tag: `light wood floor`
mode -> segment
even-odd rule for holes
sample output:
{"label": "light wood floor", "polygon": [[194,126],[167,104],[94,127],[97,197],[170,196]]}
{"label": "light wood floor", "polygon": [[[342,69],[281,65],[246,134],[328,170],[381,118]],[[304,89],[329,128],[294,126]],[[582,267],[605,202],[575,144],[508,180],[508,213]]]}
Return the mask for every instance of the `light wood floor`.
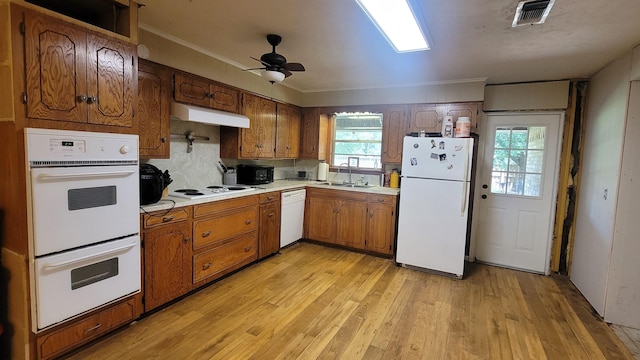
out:
{"label": "light wood floor", "polygon": [[304,243],[283,250],[281,254],[239,272],[122,330],[74,355],[74,359],[348,359],[633,359],[629,352],[603,321],[599,319],[576,289],[563,277],[548,277],[476,264],[470,264],[462,281],[397,267],[392,260]]}

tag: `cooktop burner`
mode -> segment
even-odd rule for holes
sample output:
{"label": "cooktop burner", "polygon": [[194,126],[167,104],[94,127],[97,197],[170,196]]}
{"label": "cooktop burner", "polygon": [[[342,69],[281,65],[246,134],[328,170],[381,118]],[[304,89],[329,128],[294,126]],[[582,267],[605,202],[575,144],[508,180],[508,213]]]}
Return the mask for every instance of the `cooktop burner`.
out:
{"label": "cooktop burner", "polygon": [[170,192],[169,195],[177,197],[185,198],[190,199],[196,199],[205,198],[224,195],[226,194],[250,191],[254,191],[255,189],[250,187],[238,186],[216,185],[212,185],[202,189],[193,189],[189,188],[185,189],[177,189]]}

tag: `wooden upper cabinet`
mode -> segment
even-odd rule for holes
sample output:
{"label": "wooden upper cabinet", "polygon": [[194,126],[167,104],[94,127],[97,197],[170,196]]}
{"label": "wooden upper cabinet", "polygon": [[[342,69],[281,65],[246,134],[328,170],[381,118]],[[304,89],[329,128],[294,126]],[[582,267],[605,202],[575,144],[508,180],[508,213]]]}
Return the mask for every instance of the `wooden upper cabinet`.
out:
{"label": "wooden upper cabinet", "polygon": [[418,132],[422,130],[426,132],[440,132],[442,127],[443,115],[443,111],[441,107],[435,104],[418,104],[410,106],[409,128],[409,132]]}
{"label": "wooden upper cabinet", "polygon": [[239,113],[239,92],[238,90],[210,80],[193,75],[177,72],[175,75],[175,82],[174,95],[176,101],[209,108],[231,112],[235,113]]}
{"label": "wooden upper cabinet", "polygon": [[225,158],[250,159],[257,159],[274,158],[275,154],[276,132],[276,102],[248,93],[243,93],[242,98],[242,113],[250,119],[250,128],[239,128],[223,126],[220,129],[220,157]]}
{"label": "wooden upper cabinet", "polygon": [[27,118],[40,119],[125,127],[133,127],[133,106],[137,64],[134,45],[86,31],[76,26],[54,18],[28,11],[25,15],[25,47]]}
{"label": "wooden upper cabinet", "polygon": [[139,135],[139,149],[141,157],[150,158],[169,158],[170,154],[170,112],[171,90],[171,70],[167,67],[140,59],[138,73],[138,103],[136,117],[138,123]]}
{"label": "wooden upper cabinet", "polygon": [[442,104],[444,116],[453,116],[454,126],[456,125],[456,122],[459,117],[469,117],[471,122],[471,133],[477,133],[478,129],[478,125],[477,120],[479,112],[481,109],[482,103],[475,102],[473,103],[460,103]]}
{"label": "wooden upper cabinet", "polygon": [[303,113],[301,131],[300,158],[302,159],[327,160],[327,153],[328,129],[329,119],[327,115],[320,113],[320,108],[304,108]]}
{"label": "wooden upper cabinet", "polygon": [[256,159],[261,158],[273,158],[275,153],[276,106],[275,102],[250,94],[243,94],[243,112],[250,120],[250,128],[240,130],[240,158]]}
{"label": "wooden upper cabinet", "polygon": [[300,134],[301,112],[299,108],[297,107],[285,104],[277,104],[276,138],[276,149],[275,158],[298,158],[300,154]]}
{"label": "wooden upper cabinet", "polygon": [[382,147],[382,164],[397,164],[401,163],[402,157],[403,138],[408,133],[408,125],[406,119],[406,107],[401,105],[397,106],[387,106],[383,111],[383,124]]}

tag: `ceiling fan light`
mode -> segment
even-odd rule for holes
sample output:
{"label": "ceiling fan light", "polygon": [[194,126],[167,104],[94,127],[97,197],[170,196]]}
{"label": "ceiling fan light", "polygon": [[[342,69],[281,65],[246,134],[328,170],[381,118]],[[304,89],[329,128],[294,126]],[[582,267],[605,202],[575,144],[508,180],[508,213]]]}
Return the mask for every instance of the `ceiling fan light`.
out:
{"label": "ceiling fan light", "polygon": [[264,78],[268,81],[274,83],[279,83],[283,81],[285,77],[285,74],[281,72],[272,70],[266,70],[261,73],[261,76]]}

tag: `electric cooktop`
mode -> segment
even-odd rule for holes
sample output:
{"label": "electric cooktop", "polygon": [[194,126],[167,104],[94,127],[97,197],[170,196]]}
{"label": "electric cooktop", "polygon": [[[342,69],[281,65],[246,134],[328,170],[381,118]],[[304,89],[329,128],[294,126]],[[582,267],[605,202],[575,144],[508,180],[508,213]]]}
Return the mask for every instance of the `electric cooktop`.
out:
{"label": "electric cooktop", "polygon": [[236,185],[213,185],[202,188],[192,188],[176,189],[170,192],[169,195],[182,198],[191,199],[197,199],[206,198],[224,195],[253,191],[256,189],[244,186]]}

